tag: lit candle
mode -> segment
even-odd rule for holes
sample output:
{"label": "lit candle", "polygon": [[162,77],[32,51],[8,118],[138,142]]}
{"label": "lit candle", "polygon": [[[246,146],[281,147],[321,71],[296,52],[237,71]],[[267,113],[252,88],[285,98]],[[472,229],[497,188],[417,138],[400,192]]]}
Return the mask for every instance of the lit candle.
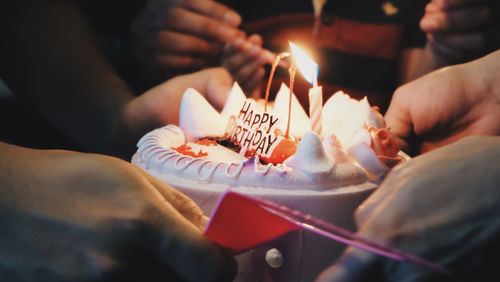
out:
{"label": "lit candle", "polygon": [[322,135],[322,107],[323,103],[322,92],[322,87],[318,85],[317,81],[318,71],[318,65],[302,50],[295,44],[290,42],[292,53],[300,71],[306,80],[314,86],[309,89],[309,112],[311,123],[311,129],[320,136]]}

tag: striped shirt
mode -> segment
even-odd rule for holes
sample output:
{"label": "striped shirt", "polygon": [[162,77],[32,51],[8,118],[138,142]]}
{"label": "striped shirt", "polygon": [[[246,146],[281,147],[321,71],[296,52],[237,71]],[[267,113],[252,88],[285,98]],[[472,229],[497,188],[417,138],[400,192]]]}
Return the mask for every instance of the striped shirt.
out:
{"label": "striped shirt", "polygon": [[[312,2],[301,0],[254,0],[250,1],[228,1],[224,3],[240,13],[243,19],[243,29],[249,34],[257,33],[263,36],[265,47],[276,52],[289,50],[288,41],[292,41],[308,49],[308,51],[319,65],[319,84],[323,86],[323,94],[325,100],[337,90],[343,90],[356,98],[367,96],[372,105],[378,105],[384,110],[387,106],[393,92],[397,86],[398,61],[402,48],[423,47],[425,43],[425,34],[419,29],[418,24],[424,10],[427,0],[351,0],[327,1],[321,12],[318,36],[313,37],[314,16]],[[308,83],[298,75],[295,86],[297,96],[303,105],[307,107],[307,95]],[[288,71],[282,70],[277,74],[273,84],[273,93],[275,93],[282,81],[288,83]]]}

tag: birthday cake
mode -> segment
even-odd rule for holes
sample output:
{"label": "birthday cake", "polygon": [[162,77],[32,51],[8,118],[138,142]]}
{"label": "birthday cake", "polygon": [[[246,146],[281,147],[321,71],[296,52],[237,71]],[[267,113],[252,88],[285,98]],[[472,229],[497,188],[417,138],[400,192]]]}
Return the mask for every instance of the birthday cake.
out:
{"label": "birthday cake", "polygon": [[[196,89],[188,89],[181,100],[179,126],[168,125],[146,134],[138,143],[138,149],[131,161],[149,173],[183,192],[194,200],[208,216],[212,213],[221,195],[228,189],[252,196],[268,199],[326,220],[347,228],[354,229],[353,214],[356,207],[369,195],[392,166],[403,159],[395,141],[390,137],[383,118],[365,99],[358,101],[341,92],[334,94],[322,107],[322,126],[321,135],[311,130],[311,121],[293,93],[283,84],[273,104],[247,99],[236,82],[221,112],[217,112]],[[341,244],[297,231],[237,257],[239,270],[236,281],[311,281],[323,269],[333,262],[345,247]]]}

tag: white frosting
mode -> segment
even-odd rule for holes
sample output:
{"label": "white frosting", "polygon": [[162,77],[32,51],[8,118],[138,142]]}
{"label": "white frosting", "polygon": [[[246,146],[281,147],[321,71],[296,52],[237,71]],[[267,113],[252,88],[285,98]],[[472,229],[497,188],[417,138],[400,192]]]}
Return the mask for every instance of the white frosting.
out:
{"label": "white frosting", "polygon": [[349,158],[345,152],[344,152],[341,144],[337,137],[335,135],[332,135],[324,137],[323,142],[322,142],[326,153],[328,156],[337,162],[348,162]]}
{"label": "white frosting", "polygon": [[194,89],[190,88],[185,92],[181,101],[179,123],[186,136],[189,141],[208,136],[223,136],[226,124],[226,122],[222,117],[202,95]]}
{"label": "white frosting", "polygon": [[382,163],[368,144],[361,142],[348,148],[348,153],[351,157],[357,161],[359,165],[363,167],[363,168],[374,176],[378,177],[378,176],[386,173],[390,169],[382,164]]}
{"label": "white frosting", "polygon": [[[299,189],[322,190],[335,188],[350,184],[359,184],[367,181],[367,177],[364,171],[357,166],[350,163],[339,164],[329,171],[316,175],[300,167],[295,169],[284,164],[274,166],[270,164],[266,165],[261,164],[257,158],[252,158],[245,161],[228,163],[227,161],[219,162],[212,161],[206,158],[195,158],[181,154],[172,149],[185,143],[180,142],[184,139],[182,130],[172,124],[150,132],[140,140],[134,163],[148,170],[156,171],[179,182],[179,178],[185,181],[194,183],[199,182],[241,187],[270,187],[282,189]],[[307,147],[305,142],[303,148]],[[306,140],[312,139],[308,137]]]}
{"label": "white frosting", "polygon": [[368,127],[383,128],[387,127],[385,121],[380,113],[375,112],[370,105],[366,96],[360,102],[361,109],[362,113],[363,114],[361,115],[366,117],[366,126]]}
{"label": "white frosting", "polygon": [[331,173],[335,166],[334,160],[330,158],[325,151],[319,136],[313,132],[308,132],[303,138],[300,143],[295,154],[285,160],[284,164],[296,170],[299,170],[312,176],[318,178],[320,176]]}
{"label": "white frosting", "polygon": [[[295,94],[292,94],[292,108],[290,126],[290,134],[300,138],[304,136],[305,134],[311,130],[310,125],[310,121],[307,114],[299,102]],[[280,89],[276,96],[274,104],[273,113],[279,117],[278,125],[281,131],[285,132],[287,127],[289,108],[289,96],[290,98],[289,88],[284,84],[282,84]]]}
{"label": "white frosting", "polygon": [[245,101],[246,97],[242,90],[237,82],[235,82],[230,92],[223,108],[221,112],[222,117],[226,120],[232,115],[236,115],[237,116],[242,106]]}
{"label": "white frosting", "polygon": [[364,117],[360,115],[359,102],[350,98],[349,96],[339,91],[327,100],[323,108],[323,134],[327,136],[334,134],[338,137],[344,147],[348,146],[347,142],[350,140],[355,131],[364,125]]}

